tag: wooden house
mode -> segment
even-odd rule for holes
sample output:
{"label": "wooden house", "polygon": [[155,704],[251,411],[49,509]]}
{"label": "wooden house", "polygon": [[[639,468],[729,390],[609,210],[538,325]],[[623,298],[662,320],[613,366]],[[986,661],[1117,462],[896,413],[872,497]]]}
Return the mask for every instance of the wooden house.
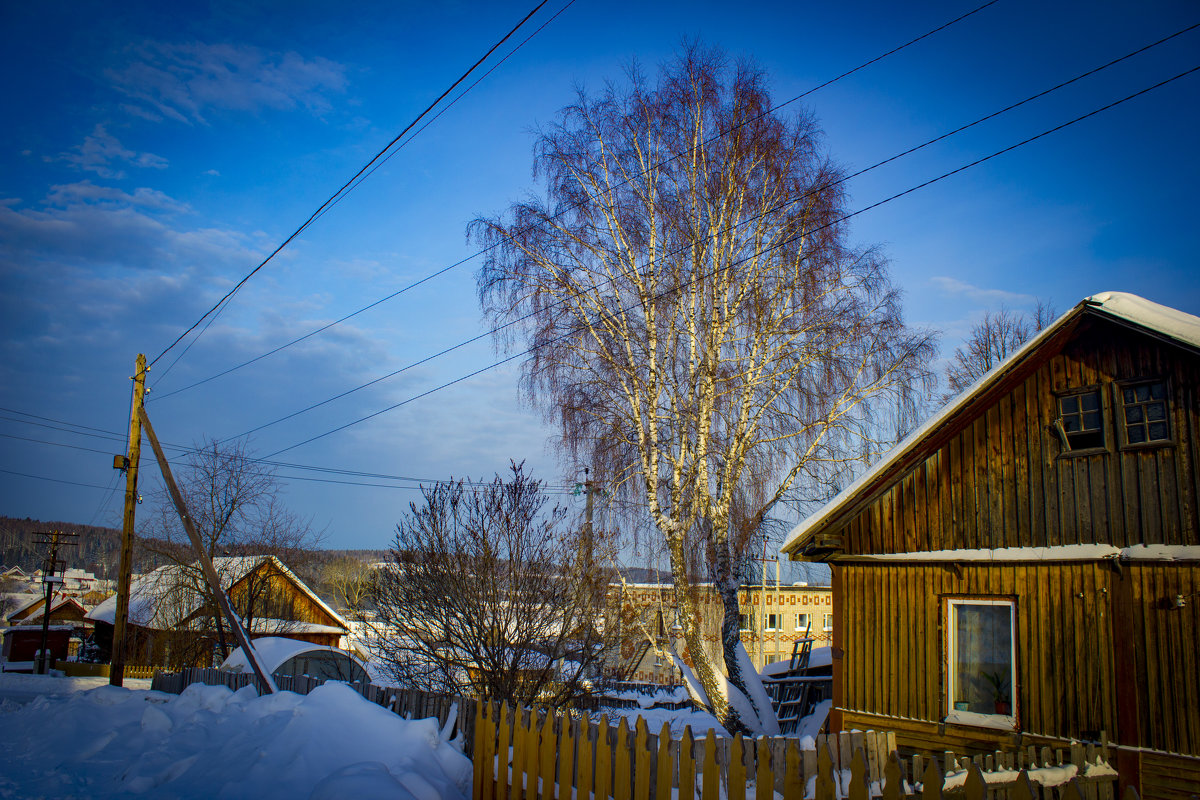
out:
{"label": "wooden house", "polygon": [[[131,587],[129,609],[130,650],[127,658],[129,663],[171,666],[208,666],[225,658],[218,652],[220,636],[199,566],[168,565],[138,578]],[[252,638],[263,636],[285,637],[320,645],[345,648],[350,625],[275,556],[216,557],[212,560],[224,589]],[[95,640],[106,660],[111,654],[117,597],[106,599],[87,615],[96,625]],[[237,646],[231,631],[224,631],[227,652]]]}
{"label": "wooden house", "polygon": [[1137,787],[1143,798],[1190,798],[1200,787],[1200,383],[1200,319],[1129,294],[1104,293],[1081,302],[963,393],[826,505],[791,532],[782,549],[793,558],[825,562],[831,566],[834,598],[834,729],[893,729],[901,746],[928,751],[983,751],[1106,737],[1116,744],[1121,783]]}

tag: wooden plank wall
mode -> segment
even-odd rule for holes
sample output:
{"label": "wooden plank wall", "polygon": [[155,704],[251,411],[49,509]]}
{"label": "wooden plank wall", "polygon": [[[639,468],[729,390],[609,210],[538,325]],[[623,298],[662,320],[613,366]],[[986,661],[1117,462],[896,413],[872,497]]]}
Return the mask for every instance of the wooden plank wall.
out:
{"label": "wooden plank wall", "polygon": [[[1195,597],[1177,609],[1173,598],[1200,592],[1200,567],[1186,563],[1130,564],[1119,574],[1109,564],[1070,562],[1029,564],[977,563],[958,567],[936,564],[842,564],[835,567],[845,593],[837,611],[843,644],[840,706],[845,709],[842,727],[873,726],[898,730],[903,746],[936,750],[955,745],[967,750],[1010,742],[1013,736],[953,725],[939,726],[946,713],[945,638],[945,597],[959,595],[1013,598],[1016,602],[1017,711],[1019,731],[1038,738],[1094,740],[1103,730],[1113,742],[1200,757],[1200,604]],[[1132,730],[1120,713],[1120,703],[1135,702]],[[1127,658],[1125,673],[1118,666],[1118,656]]]}
{"label": "wooden plank wall", "polygon": [[[1073,340],[982,411],[935,452],[850,520],[845,527],[845,554],[887,553],[945,549],[1041,546],[1103,542],[1121,547],[1139,543],[1200,544],[1197,514],[1200,479],[1200,408],[1196,392],[1200,382],[1200,359],[1183,350],[1103,320],[1089,319],[1081,323]],[[1174,445],[1144,449],[1122,449],[1116,427],[1122,411],[1113,394],[1112,381],[1163,377],[1170,379],[1170,413]],[[1049,427],[1057,416],[1056,393],[1097,385],[1103,388],[1108,452],[1088,456],[1060,457],[1063,445]]]}

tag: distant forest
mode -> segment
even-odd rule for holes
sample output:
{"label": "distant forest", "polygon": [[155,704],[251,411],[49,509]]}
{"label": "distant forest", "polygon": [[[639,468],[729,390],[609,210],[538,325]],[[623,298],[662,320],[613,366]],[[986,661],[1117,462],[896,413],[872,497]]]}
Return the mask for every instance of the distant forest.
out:
{"label": "distant forest", "polygon": [[[76,533],[75,544],[61,549],[60,557],[68,567],[82,568],[95,574],[100,579],[116,579],[119,566],[121,531],[113,528],[62,522],[14,518],[0,516],[0,566],[19,566],[28,572],[40,568],[47,554],[44,546],[35,546],[36,534],[58,530],[67,533]],[[387,550],[335,550],[324,549],[312,552],[312,563],[301,571],[312,574],[312,568],[341,557],[349,557],[368,562],[385,561],[389,559]],[[146,572],[162,564],[161,559],[146,549],[140,539],[135,543],[133,571],[137,573]]]}

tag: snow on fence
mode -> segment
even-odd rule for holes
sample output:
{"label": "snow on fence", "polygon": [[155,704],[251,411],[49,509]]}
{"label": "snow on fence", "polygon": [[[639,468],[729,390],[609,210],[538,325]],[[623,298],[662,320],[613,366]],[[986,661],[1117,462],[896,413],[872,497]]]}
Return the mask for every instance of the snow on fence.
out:
{"label": "snow on fence", "polygon": [[[370,701],[408,719],[436,718],[447,739],[459,734],[468,745],[472,739],[476,700],[418,690],[378,686],[372,683],[354,682],[348,684]],[[266,690],[254,674],[209,668],[185,668],[178,672],[157,671],[153,676],[151,689],[180,695],[191,683],[226,686],[234,691],[253,684],[261,695]],[[306,695],[323,683],[325,679],[303,676],[276,675],[274,680],[280,690]]]}
{"label": "snow on fence", "polygon": [[1072,746],[1066,759],[1062,751],[1041,750],[964,759],[947,752],[942,762],[917,756],[902,761],[896,750],[894,733],[858,732],[817,736],[810,749],[801,749],[797,738],[718,738],[710,731],[703,740],[695,740],[688,728],[679,740],[672,739],[666,724],[658,735],[650,733],[641,717],[631,732],[624,717],[615,728],[602,716],[598,723],[578,713],[556,714],[487,703],[476,705],[473,746],[474,800],[535,800],[554,797],[629,800],[670,800],[680,798],[707,800],[744,800],[748,797],[790,800],[818,800],[919,797],[925,800],[945,796],[970,800],[1114,800],[1116,774],[1107,764],[1105,748]]}

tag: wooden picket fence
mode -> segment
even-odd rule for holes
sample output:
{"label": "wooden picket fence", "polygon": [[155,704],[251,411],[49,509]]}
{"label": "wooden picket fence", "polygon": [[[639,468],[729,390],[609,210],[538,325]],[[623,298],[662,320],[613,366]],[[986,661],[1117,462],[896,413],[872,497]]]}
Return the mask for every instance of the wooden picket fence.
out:
{"label": "wooden picket fence", "polygon": [[580,714],[551,714],[532,709],[509,709],[505,704],[483,703],[476,705],[473,748],[473,800],[541,800],[551,798],[608,800],[745,800],[749,797],[777,800],[818,800],[919,797],[924,798],[960,797],[977,800],[1114,800],[1116,777],[1097,748],[1073,747],[1070,761],[1048,750],[967,760],[945,753],[946,772],[936,759],[911,758],[903,762],[896,751],[894,734],[874,732],[843,733],[817,737],[815,750],[801,750],[796,738],[720,739],[710,730],[704,739],[695,741],[689,728],[675,741],[665,723],[658,735],[651,734],[640,716],[632,732],[624,716],[614,728],[604,716],[597,723]]}

